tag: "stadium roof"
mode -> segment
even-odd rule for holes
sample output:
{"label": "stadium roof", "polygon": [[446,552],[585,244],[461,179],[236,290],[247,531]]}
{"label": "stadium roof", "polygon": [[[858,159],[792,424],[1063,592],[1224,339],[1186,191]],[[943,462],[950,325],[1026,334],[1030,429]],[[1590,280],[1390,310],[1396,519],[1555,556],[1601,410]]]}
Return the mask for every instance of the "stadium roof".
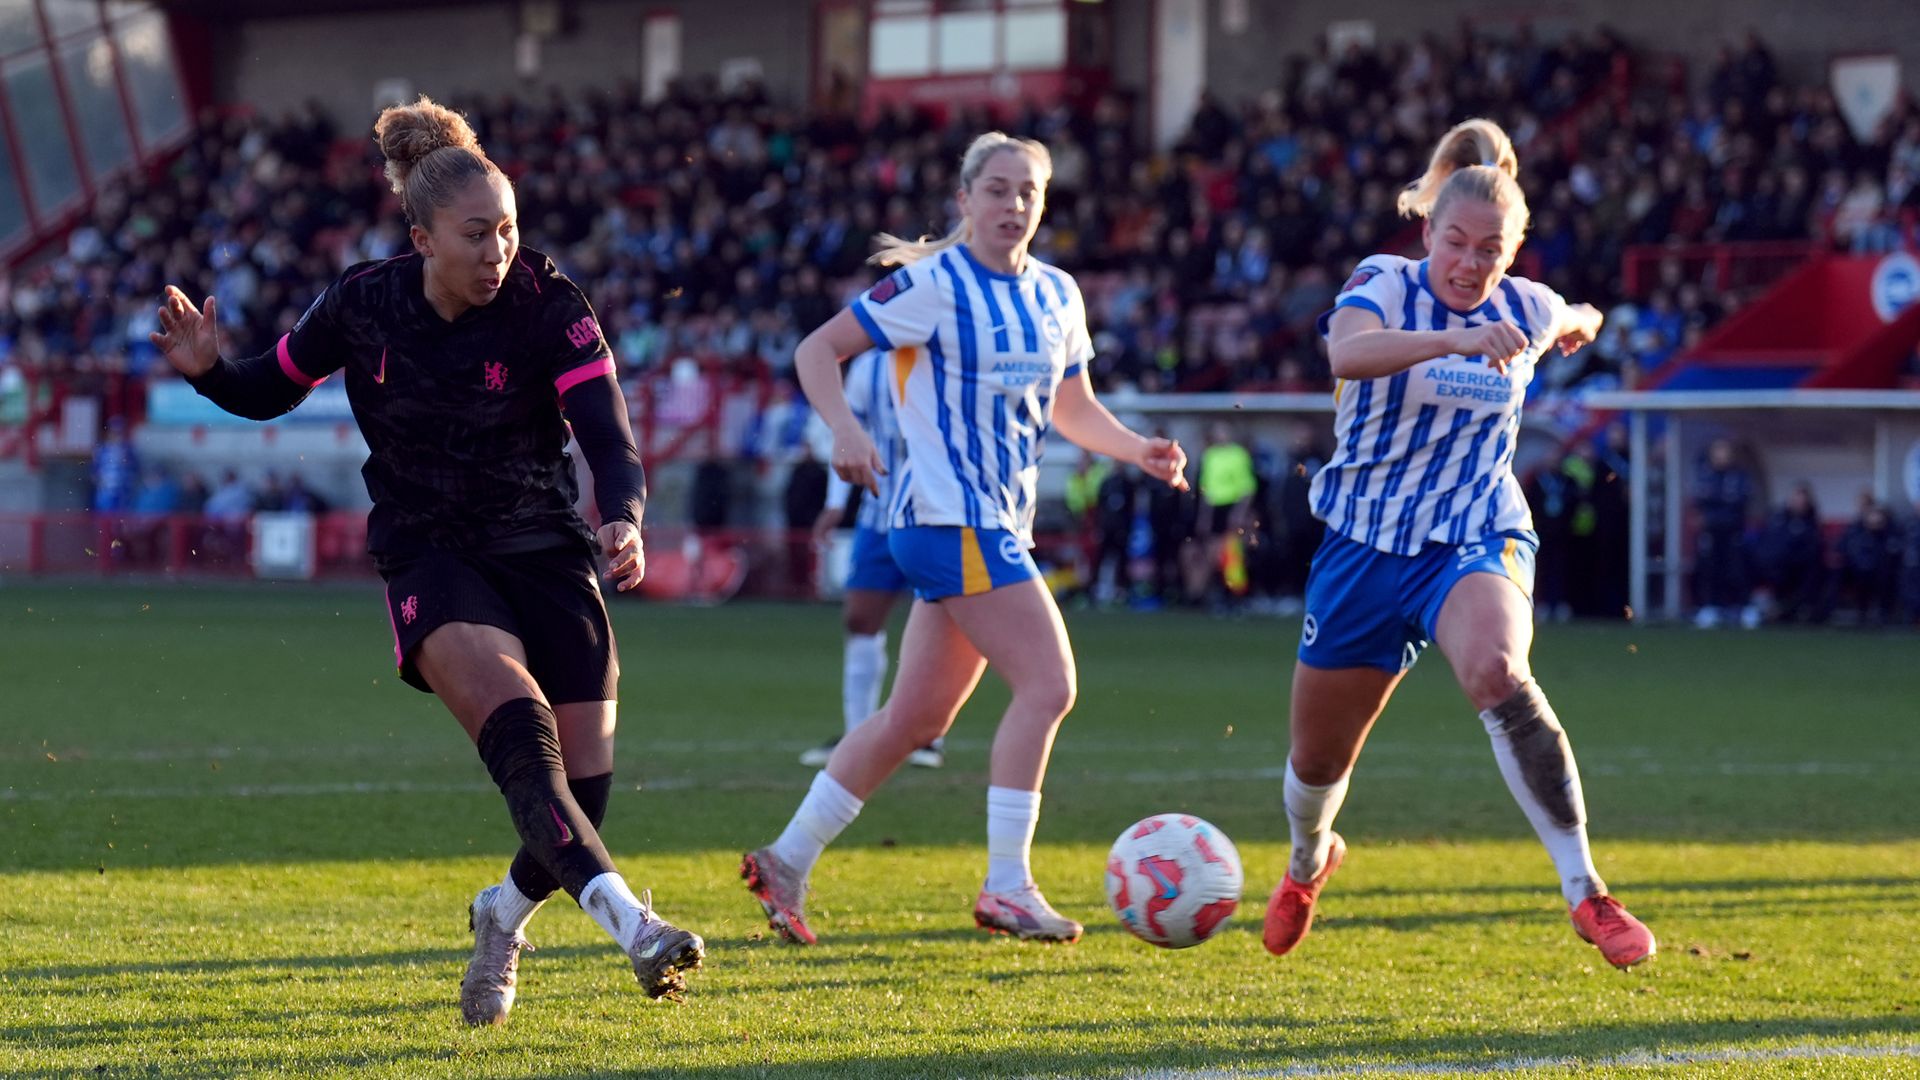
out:
{"label": "stadium roof", "polygon": [[171,11],[204,18],[261,18],[388,10],[399,8],[422,8],[440,6],[460,6],[460,0],[153,0],[156,6]]}

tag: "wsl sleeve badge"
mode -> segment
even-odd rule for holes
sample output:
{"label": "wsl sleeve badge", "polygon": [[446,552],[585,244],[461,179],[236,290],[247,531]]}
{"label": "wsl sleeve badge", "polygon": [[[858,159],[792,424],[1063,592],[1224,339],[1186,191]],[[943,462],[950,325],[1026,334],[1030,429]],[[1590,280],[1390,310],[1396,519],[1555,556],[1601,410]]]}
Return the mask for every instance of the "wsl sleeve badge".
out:
{"label": "wsl sleeve badge", "polygon": [[906,269],[902,268],[874,285],[867,294],[867,298],[872,304],[884,305],[913,287],[913,279]]}
{"label": "wsl sleeve badge", "polygon": [[1381,272],[1378,268],[1363,264],[1357,267],[1352,275],[1338,291],[1342,294],[1349,293],[1357,289],[1375,277]]}

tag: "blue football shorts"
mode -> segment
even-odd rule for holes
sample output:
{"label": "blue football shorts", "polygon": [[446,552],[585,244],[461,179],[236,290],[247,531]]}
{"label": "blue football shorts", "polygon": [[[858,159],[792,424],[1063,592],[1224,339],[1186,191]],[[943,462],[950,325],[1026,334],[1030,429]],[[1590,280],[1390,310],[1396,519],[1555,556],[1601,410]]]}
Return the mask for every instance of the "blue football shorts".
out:
{"label": "blue football shorts", "polygon": [[1455,584],[1472,573],[1493,573],[1511,580],[1529,597],[1533,591],[1537,535],[1524,529],[1489,535],[1463,545],[1429,543],[1411,557],[1386,553],[1329,530],[1313,559],[1307,584],[1306,607],[1298,656],[1301,662],[1319,669],[1371,667],[1397,674],[1411,667],[1434,637],[1442,606]]}
{"label": "blue football shorts", "polygon": [[894,560],[912,586],[917,599],[937,601],[954,596],[971,596],[1041,576],[1027,547],[1017,535],[1008,531],[950,526],[917,526],[891,529],[887,539]]}
{"label": "blue football shorts", "polygon": [[903,591],[908,587],[908,580],[891,552],[887,533],[875,531],[861,525],[853,533],[848,574],[843,589],[874,591],[891,593]]}

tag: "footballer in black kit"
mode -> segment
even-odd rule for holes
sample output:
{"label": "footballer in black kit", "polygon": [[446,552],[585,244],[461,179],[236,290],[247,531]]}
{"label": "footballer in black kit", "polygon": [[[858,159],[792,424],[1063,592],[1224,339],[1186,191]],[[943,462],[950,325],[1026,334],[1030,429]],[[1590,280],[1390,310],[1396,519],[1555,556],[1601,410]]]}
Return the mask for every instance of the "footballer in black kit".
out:
{"label": "footballer in black kit", "polygon": [[[470,1025],[505,1023],[515,1002],[525,926],[548,897],[561,888],[623,949],[648,996],[678,998],[704,957],[704,941],[654,913],[650,891],[635,895],[598,836],[611,794],[618,666],[613,636],[596,575],[596,551],[622,591],[638,584],[645,571],[640,532],[646,486],[610,351],[585,297],[546,255],[520,246],[513,189],[459,115],[423,98],[384,110],[375,126],[390,182],[410,223],[411,253],[349,267],[270,351],[234,362],[218,356],[214,300],[196,309],[179,289],[168,285],[152,342],[198,391],[228,412],[264,421],[295,408],[322,379],[341,372],[354,415],[371,452],[362,472],[370,495],[369,549],[384,580],[398,668],[407,683],[438,696],[469,735],[506,803],[521,845],[502,881],[479,890],[467,911],[475,949],[460,986],[460,1015]],[[579,516],[569,437],[577,441],[592,471],[601,524],[595,531]]]}
{"label": "footballer in black kit", "polygon": [[602,521],[640,522],[645,487],[609,350],[586,298],[546,255],[522,246],[503,275],[497,297],[447,322],[430,306],[423,288],[423,259],[417,252],[351,267],[319,297],[271,355],[245,365],[222,365],[192,383],[221,406],[261,420],[296,407],[316,383],[342,371],[351,407],[371,453],[362,471],[372,500],[367,544],[384,579],[400,674],[413,686],[429,690],[412,662],[415,646],[436,628],[452,620],[493,625],[514,633],[528,647],[529,668],[553,703],[614,699],[618,660],[592,566],[593,535],[575,509],[578,487],[567,445],[569,422],[592,469]]}

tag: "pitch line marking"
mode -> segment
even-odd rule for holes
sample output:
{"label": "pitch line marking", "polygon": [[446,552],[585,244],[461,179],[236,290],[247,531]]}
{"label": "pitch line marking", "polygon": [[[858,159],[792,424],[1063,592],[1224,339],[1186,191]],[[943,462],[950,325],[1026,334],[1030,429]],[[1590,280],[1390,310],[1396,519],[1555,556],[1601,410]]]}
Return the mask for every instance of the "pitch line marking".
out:
{"label": "pitch line marking", "polygon": [[1202,1069],[1198,1070],[1164,1069],[1128,1074],[1138,1080],[1329,1080],[1404,1075],[1433,1076],[1482,1076],[1546,1069],[1590,1070],[1601,1068],[1650,1067],[1790,1061],[1920,1059],[1920,1044],[1860,1045],[1803,1044],[1786,1047],[1672,1051],[1637,1050],[1598,1058],[1559,1056],[1505,1058],[1482,1062],[1401,1063],[1336,1066],[1301,1064],[1270,1070]]}
{"label": "pitch line marking", "polygon": [[[348,795],[492,793],[497,789],[484,782],[345,781],[331,782],[238,784],[215,786],[92,786],[82,780],[57,790],[23,789],[17,786],[0,788],[0,802],[61,802],[100,799],[205,799],[303,797]],[[1057,767],[1052,781],[1057,787],[1079,784],[1191,784],[1258,781],[1279,782],[1284,778],[1284,765],[1242,769],[1136,770],[1121,772]],[[1586,775],[1749,776],[1867,776],[1903,770],[1857,763],[1804,762],[1761,765],[1708,764],[1689,768],[1652,767],[1630,770],[1600,766],[1582,766]],[[701,779],[679,776],[640,779],[636,791],[728,790],[777,790],[795,786],[787,778],[735,775]],[[1491,761],[1486,768],[1387,766],[1362,767],[1357,771],[1368,780],[1482,780],[1493,774]]]}

